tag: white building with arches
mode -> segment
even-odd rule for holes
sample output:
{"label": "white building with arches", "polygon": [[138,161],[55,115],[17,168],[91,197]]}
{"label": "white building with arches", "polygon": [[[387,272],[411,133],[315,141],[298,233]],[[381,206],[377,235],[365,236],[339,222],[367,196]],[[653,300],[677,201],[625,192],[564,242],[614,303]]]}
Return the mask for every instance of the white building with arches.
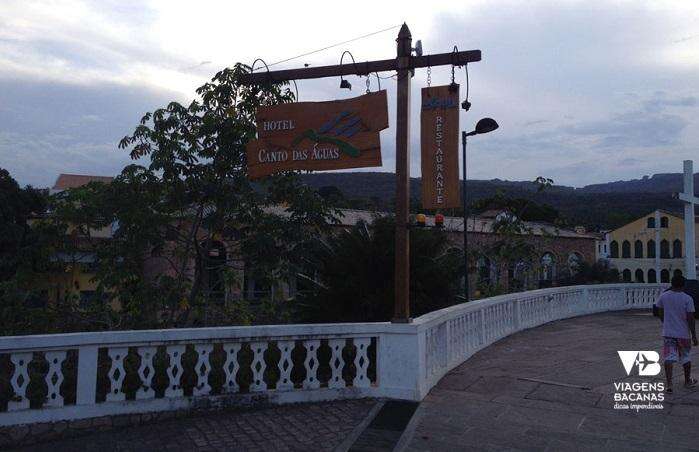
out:
{"label": "white building with arches", "polygon": [[[622,281],[631,282],[644,282],[651,283],[660,282],[667,283],[676,274],[683,275],[685,270],[684,251],[684,243],[685,235],[683,218],[675,213],[663,210],[656,210],[634,221],[605,234],[605,244],[608,251],[607,257],[612,267],[618,269]],[[699,256],[699,248],[694,253]]]}

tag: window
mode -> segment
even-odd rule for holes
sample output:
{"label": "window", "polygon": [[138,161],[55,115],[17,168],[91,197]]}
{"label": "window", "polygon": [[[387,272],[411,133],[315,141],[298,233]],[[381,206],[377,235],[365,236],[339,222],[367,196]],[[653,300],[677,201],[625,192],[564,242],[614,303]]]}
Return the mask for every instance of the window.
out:
{"label": "window", "polygon": [[667,269],[663,269],[662,271],[661,269],[661,283],[669,283],[670,281],[669,271]]}
{"label": "window", "polygon": [[673,258],[682,258],[682,241],[678,239],[677,239],[673,241]]}
{"label": "window", "polygon": [[624,240],[622,244],[622,258],[630,258],[631,256],[631,246],[629,241],[625,240]]}
{"label": "window", "polygon": [[226,287],[224,274],[226,270],[227,258],[227,254],[225,246],[221,242],[215,241],[210,243],[202,242],[201,245],[202,252],[199,258],[199,264],[197,270],[201,272],[201,278],[203,285],[203,292],[207,300],[221,303],[225,301]]}
{"label": "window", "polygon": [[673,273],[673,277],[680,277],[684,275],[680,269],[675,269]]}
{"label": "window", "polygon": [[665,216],[663,218],[662,216],[660,220],[661,228],[668,228],[669,226],[669,218]]}
{"label": "window", "polygon": [[520,290],[526,289],[529,285],[529,276],[531,272],[531,266],[530,262],[521,260],[514,264],[512,275],[512,279],[510,282],[510,286],[515,289]]}
{"label": "window", "polygon": [[541,256],[540,265],[541,265],[540,276],[540,286],[546,287],[550,286],[552,282],[555,278],[556,270],[556,261],[555,256],[551,253],[548,252]]}
{"label": "window", "polygon": [[622,273],[622,278],[624,282],[630,282],[632,281],[631,276],[631,272],[629,269],[625,269]]}
{"label": "window", "polygon": [[483,256],[484,257],[479,258],[477,262],[478,272],[478,282],[482,284],[489,284],[491,276],[491,263],[488,258]]}
{"label": "window", "polygon": [[655,219],[654,217],[651,217],[647,218],[647,228],[652,229],[656,228],[655,227]]}
{"label": "window", "polygon": [[616,241],[612,241],[610,244],[610,250],[611,258],[619,258],[619,247],[617,242]]}
{"label": "window", "polygon": [[568,260],[568,265],[571,275],[575,275],[578,271],[580,265],[583,260],[582,256],[579,252],[574,252],[569,255]]}
{"label": "window", "polygon": [[657,279],[656,272],[654,269],[650,269],[648,272],[648,283],[657,283]]}
{"label": "window", "polygon": [[646,282],[644,280],[644,274],[643,270],[639,269],[638,268],[635,272],[635,282],[640,283]]}
{"label": "window", "polygon": [[663,239],[661,242],[660,247],[660,251],[661,255],[659,256],[663,259],[667,259],[670,258],[669,242],[667,240]]}
{"label": "window", "polygon": [[649,240],[647,243],[647,251],[646,256],[649,258],[655,258],[656,256],[656,242],[653,240]]}
{"label": "window", "polygon": [[634,257],[637,258],[643,258],[643,242],[639,240],[634,241]]}

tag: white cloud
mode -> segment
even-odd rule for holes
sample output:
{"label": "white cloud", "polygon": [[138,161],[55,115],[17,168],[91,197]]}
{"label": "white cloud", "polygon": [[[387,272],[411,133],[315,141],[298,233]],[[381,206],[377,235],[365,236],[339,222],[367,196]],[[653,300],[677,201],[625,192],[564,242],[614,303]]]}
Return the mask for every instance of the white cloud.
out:
{"label": "white cloud", "polygon": [[[40,143],[62,157],[44,167],[46,172],[60,171],[60,167],[80,167],[89,172],[92,156],[107,153],[145,111],[171,99],[185,101],[194,97],[194,90],[218,70],[237,61],[250,63],[259,56],[270,63],[407,21],[415,39],[422,39],[425,52],[448,52],[455,43],[460,49],[481,48],[484,61],[470,65],[472,110],[460,118],[465,129],[481,116],[493,116],[502,126],[495,134],[472,140],[470,177],[531,179],[539,174],[554,177],[557,182],[579,185],[604,181],[615,170],[596,168],[590,162],[606,162],[610,148],[618,158],[618,178],[673,169],[672,164],[696,153],[699,137],[694,100],[699,96],[699,40],[696,36],[699,8],[693,1],[564,1],[560,2],[474,1],[401,2],[398,16],[395,2],[295,2],[165,1],[3,0],[0,10],[0,91],[22,81],[35,88],[23,91],[24,98],[0,96],[0,116],[15,125],[0,124],[0,133],[12,133],[17,142]],[[274,68],[338,63],[342,50],[350,50],[358,62],[394,56],[396,29],[373,37],[279,65]],[[353,91],[338,91],[338,80],[298,81],[301,101],[351,97],[364,91],[363,81],[352,77]],[[425,70],[418,70],[414,80],[412,176],[419,176],[419,88],[425,84]],[[382,80],[389,93],[391,128],[383,133],[384,171],[394,169],[394,81]],[[53,178],[55,174],[37,176],[41,170],[23,171],[20,166],[32,156],[0,148],[0,166],[20,168],[24,183]],[[432,73],[433,84],[449,83],[449,68],[435,68]],[[44,110],[53,121],[37,120],[33,129],[27,126]],[[146,102],[125,94],[150,92]],[[71,96],[87,96],[94,108]],[[74,124],[91,124],[90,134]],[[111,96],[97,96],[100,89],[113,91]],[[457,81],[463,83],[463,71],[457,71]],[[585,171],[569,170],[584,163]]]}

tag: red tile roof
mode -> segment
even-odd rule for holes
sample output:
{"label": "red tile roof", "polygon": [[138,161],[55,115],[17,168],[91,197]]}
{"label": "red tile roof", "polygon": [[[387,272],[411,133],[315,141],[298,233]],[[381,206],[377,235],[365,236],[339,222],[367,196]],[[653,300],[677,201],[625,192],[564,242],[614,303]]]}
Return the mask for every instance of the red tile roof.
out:
{"label": "red tile roof", "polygon": [[110,183],[113,179],[113,177],[105,176],[86,175],[64,174],[60,174],[57,179],[52,189],[59,191],[82,186],[92,182]]}

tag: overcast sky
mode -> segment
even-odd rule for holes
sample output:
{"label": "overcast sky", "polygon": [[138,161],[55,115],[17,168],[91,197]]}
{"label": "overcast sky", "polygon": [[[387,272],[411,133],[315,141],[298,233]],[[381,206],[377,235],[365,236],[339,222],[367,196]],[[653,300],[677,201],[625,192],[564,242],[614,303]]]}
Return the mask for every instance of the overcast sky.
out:
{"label": "overcast sky", "polygon": [[[578,186],[657,173],[681,171],[683,159],[692,158],[699,167],[699,2],[693,0],[667,1],[525,1],[315,2],[64,0],[0,0],[0,164],[23,184],[50,186],[59,172],[114,176],[128,161],[127,152],[116,148],[119,139],[133,130],[142,115],[173,100],[192,101],[195,89],[222,68],[239,61],[250,64],[257,56],[270,63],[407,21],[414,39],[422,39],[425,54],[480,48],[484,60],[469,66],[472,110],[461,115],[462,128],[469,128],[482,116],[494,116],[502,127],[490,135],[475,137],[469,142],[469,178],[530,180],[540,175],[553,178],[557,183]],[[394,57],[396,29],[274,67],[337,64],[343,50],[350,50],[357,61]],[[297,82],[301,101],[352,97],[364,93],[366,80],[350,77],[353,91],[339,90],[339,78]],[[413,81],[412,176],[419,176],[419,89],[426,84],[426,70],[418,70]],[[382,88],[388,88],[391,127],[382,133],[383,171],[394,171],[394,80],[382,80]],[[432,69],[432,85],[450,83],[449,67]],[[464,86],[464,71],[456,69],[456,80]],[[377,89],[376,79],[371,79],[371,90]]]}

